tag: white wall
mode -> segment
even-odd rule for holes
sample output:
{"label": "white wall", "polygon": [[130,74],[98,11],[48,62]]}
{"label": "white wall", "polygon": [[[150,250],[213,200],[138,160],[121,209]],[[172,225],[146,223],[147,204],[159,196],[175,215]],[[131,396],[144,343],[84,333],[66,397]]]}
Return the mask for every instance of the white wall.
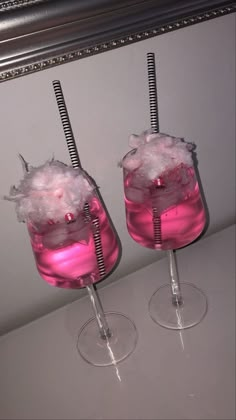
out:
{"label": "white wall", "polygon": [[[95,178],[120,237],[123,247],[122,259],[117,269],[109,279],[103,282],[101,286],[165,255],[141,247],[130,238],[126,230],[124,212],[121,170],[117,166],[117,162],[128,150],[128,136],[132,133],[138,133],[149,127],[148,89],[147,84],[146,53],[152,50],[156,55],[160,119],[161,131],[185,138],[196,143],[200,174],[210,215],[209,234],[233,223],[235,215],[235,16],[232,14],[128,46],[0,84],[1,111],[0,116],[2,152],[0,158],[0,195],[8,193],[10,185],[18,182],[22,174],[17,156],[19,152],[36,167],[54,154],[57,159],[70,163],[53,91],[52,80],[57,79],[61,81],[75,136],[84,168]],[[37,274],[24,225],[17,222],[13,206],[10,202],[0,201],[0,212],[2,243],[0,258],[1,275],[0,286],[0,332],[4,333],[80,296],[82,292],[55,289],[47,285]]]}

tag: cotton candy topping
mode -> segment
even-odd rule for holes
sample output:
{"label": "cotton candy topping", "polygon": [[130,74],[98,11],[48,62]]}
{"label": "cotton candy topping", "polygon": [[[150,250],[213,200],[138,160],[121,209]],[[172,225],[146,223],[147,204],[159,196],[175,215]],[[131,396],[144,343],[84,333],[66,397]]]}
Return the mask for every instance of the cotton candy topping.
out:
{"label": "cotton candy topping", "polygon": [[182,139],[159,133],[154,133],[150,131],[146,131],[140,135],[131,135],[129,139],[129,146],[133,148],[131,152],[127,154],[119,165],[129,171],[137,170],[146,180],[153,180],[157,178],[166,171],[171,170],[184,163],[187,166],[193,166],[192,155],[194,144],[183,141]]}
{"label": "cotton candy topping", "polygon": [[13,186],[10,190],[9,196],[3,197],[8,200],[15,202],[17,217],[20,222],[30,222],[38,224],[65,222],[66,215],[72,215],[76,216],[83,208],[85,203],[90,199],[93,194],[96,187],[88,176],[80,169],[75,169],[59,161],[53,159],[38,167],[33,167],[25,164],[25,172],[24,177],[20,182],[18,187]]}

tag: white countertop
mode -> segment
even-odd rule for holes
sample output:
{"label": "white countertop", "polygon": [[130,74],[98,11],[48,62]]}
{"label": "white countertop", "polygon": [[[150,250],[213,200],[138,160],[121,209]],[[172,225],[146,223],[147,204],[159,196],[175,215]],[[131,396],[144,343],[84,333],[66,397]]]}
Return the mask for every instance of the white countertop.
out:
{"label": "white countertop", "polygon": [[195,419],[235,419],[235,240],[235,225],[177,252],[177,259],[181,281],[193,283],[204,291],[208,298],[208,313],[199,325],[181,332],[164,329],[153,322],[148,314],[148,302],[154,291],[162,284],[168,282],[167,260],[163,259],[128,276],[102,289],[99,293],[105,309],[125,313],[135,321],[139,336],[137,347],[133,354],[115,367],[93,367],[82,360],[76,349],[77,332],[85,321],[92,316],[92,310],[87,298],[83,298],[0,338],[0,419],[7,419]]}

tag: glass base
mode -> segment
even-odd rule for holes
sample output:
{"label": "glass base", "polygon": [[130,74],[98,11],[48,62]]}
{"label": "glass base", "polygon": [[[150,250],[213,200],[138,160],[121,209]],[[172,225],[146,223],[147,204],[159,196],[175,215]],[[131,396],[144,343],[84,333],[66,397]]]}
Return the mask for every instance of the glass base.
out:
{"label": "glass base", "polygon": [[183,301],[180,305],[172,303],[172,297],[170,285],[161,286],[152,296],[149,303],[149,313],[154,322],[155,322],[161,326],[169,329],[180,330],[186,329],[197,325],[204,317],[207,311],[207,301],[206,297],[202,291],[193,285],[188,283],[181,283],[180,287]]}
{"label": "glass base", "polygon": [[96,366],[106,366],[115,365],[129,356],[135,348],[137,343],[137,331],[133,322],[126,316],[122,314],[113,312],[107,312],[105,314],[111,335],[110,337],[102,338],[99,333],[97,322],[95,317],[90,319],[84,324],[79,333],[77,345],[78,352],[86,362]]}

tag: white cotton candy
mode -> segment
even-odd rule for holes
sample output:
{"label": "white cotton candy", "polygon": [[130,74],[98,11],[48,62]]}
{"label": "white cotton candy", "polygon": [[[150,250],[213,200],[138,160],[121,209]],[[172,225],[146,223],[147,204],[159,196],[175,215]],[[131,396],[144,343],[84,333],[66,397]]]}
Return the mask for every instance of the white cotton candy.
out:
{"label": "white cotton candy", "polygon": [[143,133],[139,136],[135,135],[130,135],[129,144],[131,147],[135,147],[135,150],[127,154],[119,165],[130,171],[137,169],[140,174],[147,180],[153,180],[159,177],[162,173],[175,168],[181,164],[185,164],[187,166],[193,166],[192,155],[193,144],[186,142],[179,138],[172,137],[165,134],[155,133],[148,131]]}
{"label": "white cotton candy", "polygon": [[62,162],[51,160],[38,167],[29,167],[29,172],[25,172],[24,177],[20,182],[18,187],[12,187],[9,196],[4,199],[16,202],[16,212],[19,221],[27,222],[30,221],[34,223],[55,223],[65,221],[66,214],[71,213],[76,217],[77,213],[82,210],[84,205],[89,199],[95,190],[95,186],[89,178],[84,173],[81,169],[75,169],[66,165]]}

